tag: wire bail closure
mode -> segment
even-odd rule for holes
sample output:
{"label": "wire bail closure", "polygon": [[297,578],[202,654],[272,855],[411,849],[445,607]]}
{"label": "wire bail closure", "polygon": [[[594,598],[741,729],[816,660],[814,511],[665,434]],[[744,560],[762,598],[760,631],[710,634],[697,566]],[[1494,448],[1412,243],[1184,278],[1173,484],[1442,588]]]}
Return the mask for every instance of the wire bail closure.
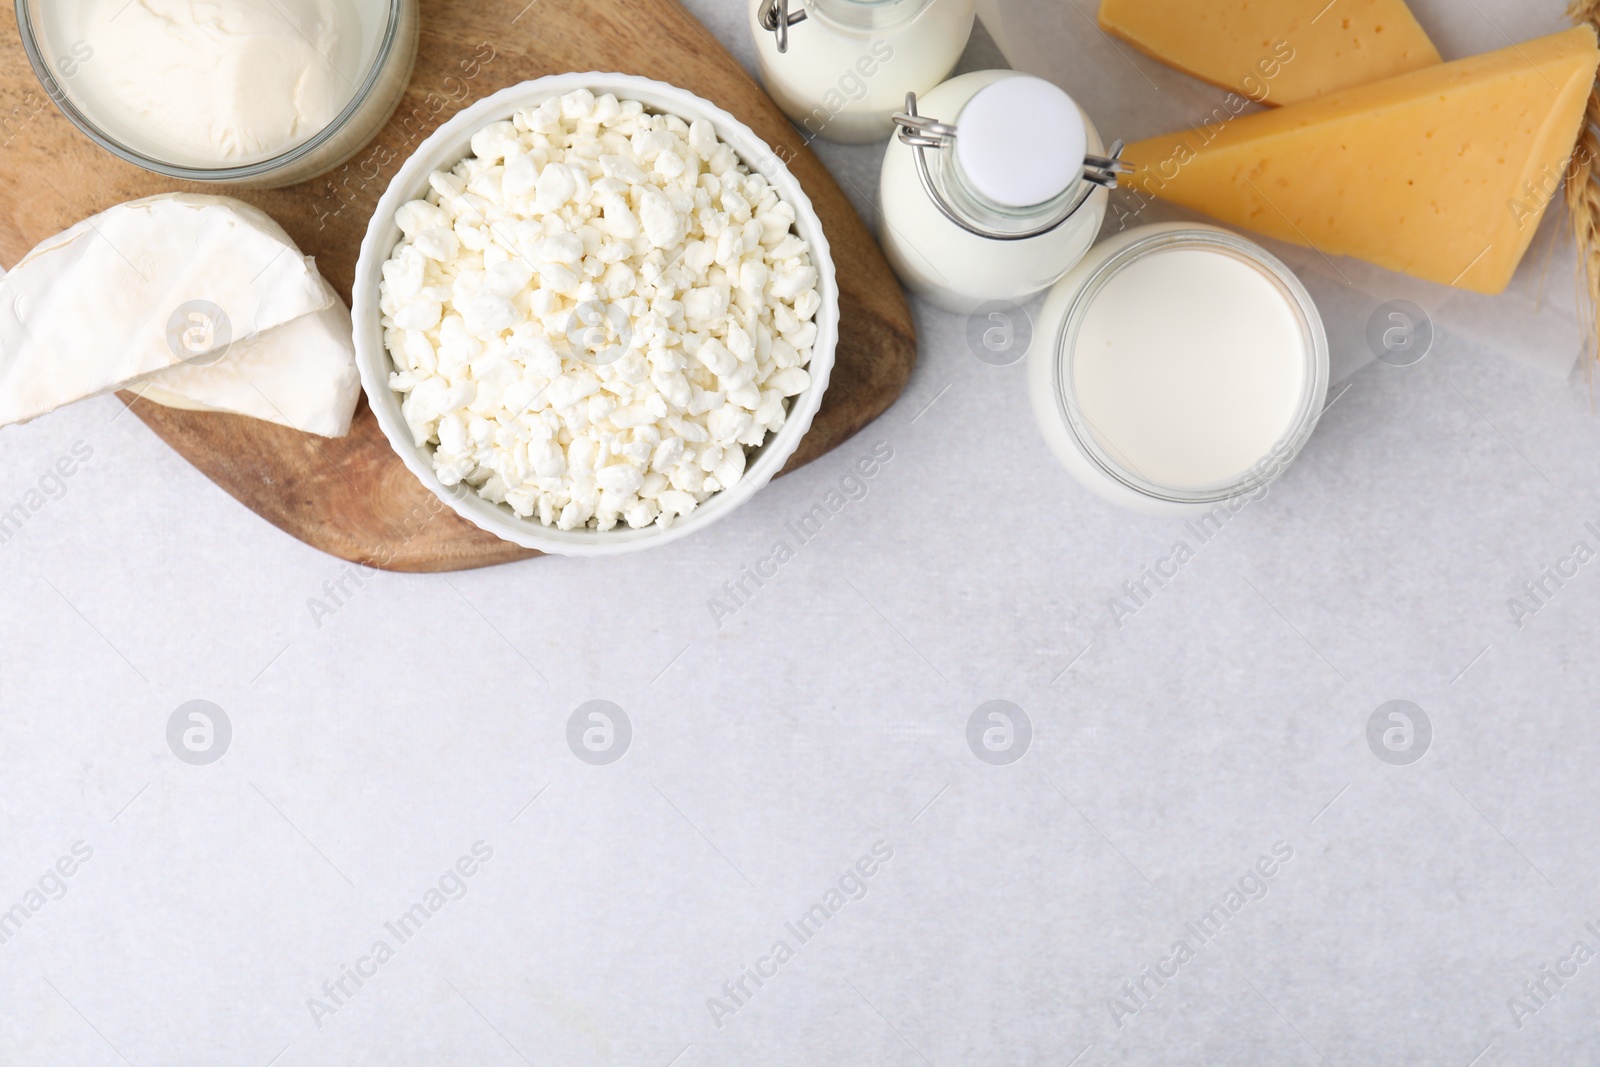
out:
{"label": "wire bail closure", "polygon": [[[964,230],[981,238],[1006,241],[1026,240],[1046,234],[1061,226],[1079,210],[1096,188],[1114,189],[1118,187],[1118,175],[1132,173],[1133,167],[1120,159],[1125,143],[1120,139],[1113,142],[1107,156],[1087,155],[1084,161],[1081,188],[1059,217],[1039,227],[1023,232],[1000,232],[988,230],[968,220],[947,201],[935,183],[924,153],[925,149],[941,149],[954,142],[957,132],[956,126],[918,114],[916,93],[907,92],[905,111],[893,116],[900,140],[912,148],[916,170],[923,189],[943,216]],[[769,0],[769,3],[785,3],[787,0]]]}
{"label": "wire bail closure", "polygon": [[809,14],[803,7],[796,13],[791,14],[789,10],[789,0],[765,0],[760,15],[760,24],[765,30],[775,33],[778,52],[782,54],[787,52],[788,44],[788,28],[806,20]]}

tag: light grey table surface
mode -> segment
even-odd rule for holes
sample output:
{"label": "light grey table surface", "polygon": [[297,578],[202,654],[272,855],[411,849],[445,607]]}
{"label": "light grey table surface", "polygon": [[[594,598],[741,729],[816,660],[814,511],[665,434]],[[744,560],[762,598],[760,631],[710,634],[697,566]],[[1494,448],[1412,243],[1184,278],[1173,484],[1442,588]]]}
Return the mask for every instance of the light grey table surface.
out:
{"label": "light grey table surface", "polygon": [[[0,944],[0,1065],[469,1065],[1168,1064],[1600,1064],[1599,776],[1600,562],[1585,563],[1533,613],[1507,605],[1582,543],[1600,550],[1600,428],[1581,372],[1565,380],[1445,331],[1416,366],[1369,365],[1349,378],[1305,453],[1276,486],[1204,542],[1183,524],[1114,512],[1059,471],[1032,425],[1021,366],[989,367],[968,350],[961,318],[916,305],[921,362],[904,399],[838,452],[771,486],[729,521],[660,551],[609,561],[542,560],[454,576],[363,575],[291,540],[238,505],[105,398],[0,434],[0,511],[42,487],[50,501],[0,547],[0,909],[23,906]],[[876,449],[893,458],[732,616],[716,620],[709,604]],[[632,738],[619,762],[590,766],[568,746],[568,719],[591,699],[623,708]],[[168,747],[169,720],[190,700],[214,702],[232,728],[222,759],[192,766]],[[998,699],[1022,709],[1033,736],[1010,765],[981,761],[967,740],[974,711]],[[1432,730],[1412,737],[1411,765],[1368,737],[1369,719],[1389,700],[1414,701]],[[820,148],[867,214],[881,148]],[[1191,558],[1117,623],[1108,604],[1183,541]],[[749,64],[752,57],[738,0],[691,0],[690,7]],[[48,472],[75,449],[91,454],[59,488]],[[981,39],[967,65],[996,62]]]}

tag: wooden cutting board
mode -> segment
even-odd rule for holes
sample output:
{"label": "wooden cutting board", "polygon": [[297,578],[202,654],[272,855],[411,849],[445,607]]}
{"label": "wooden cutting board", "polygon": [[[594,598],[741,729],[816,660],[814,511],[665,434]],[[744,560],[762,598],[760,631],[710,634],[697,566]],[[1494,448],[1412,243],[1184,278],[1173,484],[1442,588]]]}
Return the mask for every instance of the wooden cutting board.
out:
{"label": "wooden cutting board", "polygon": [[[420,50],[409,90],[388,127],[346,166],[319,179],[281,190],[237,192],[170,181],[123,163],[91,143],[57,111],[39,87],[22,49],[10,3],[0,59],[0,260],[9,267],[45,238],[118,203],[166,191],[199,190],[235,195],[264,209],[284,227],[348,303],[359,246],[374,207],[392,175],[419,142],[465,105],[509,85],[548,74],[589,70],[636,74],[676,84],[714,102],[746,123],[788,161],[822,218],[839,270],[841,333],[832,379],[821,411],[786,471],[813,461],[849,438],[889,407],[905,387],[916,358],[915,332],[901,288],[864,223],[800,135],[738,63],[676,0],[424,0]],[[240,502],[299,540],[344,559],[398,571],[446,571],[491,565],[538,555],[493,537],[442,508],[394,455],[364,400],[349,437],[331,441],[242,417],[168,409],[119,393],[161,438]]]}

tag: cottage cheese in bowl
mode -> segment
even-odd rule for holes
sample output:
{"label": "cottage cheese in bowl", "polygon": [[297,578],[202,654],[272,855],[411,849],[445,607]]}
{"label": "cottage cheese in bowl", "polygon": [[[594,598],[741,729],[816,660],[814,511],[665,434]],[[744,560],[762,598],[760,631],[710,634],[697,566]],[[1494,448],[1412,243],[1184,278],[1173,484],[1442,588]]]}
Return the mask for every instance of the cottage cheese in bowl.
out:
{"label": "cottage cheese in bowl", "polygon": [[441,130],[398,175],[370,229],[356,286],[357,343],[365,385],[384,429],[412,470],[464,516],[507,539],[547,551],[582,553],[640,548],[726,513],[770,479],[795,448],[821,401],[837,335],[837,291],[821,225],[791,174],[752,133],[703,101],[659,83],[617,75],[570,75],[526,84],[481,102]]}

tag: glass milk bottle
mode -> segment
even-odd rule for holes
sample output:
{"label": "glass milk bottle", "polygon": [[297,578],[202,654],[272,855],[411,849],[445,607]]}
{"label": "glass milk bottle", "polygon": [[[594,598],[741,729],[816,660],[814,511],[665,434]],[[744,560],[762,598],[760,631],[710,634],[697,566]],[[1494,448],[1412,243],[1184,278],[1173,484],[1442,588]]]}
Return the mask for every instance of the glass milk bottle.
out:
{"label": "glass milk bottle", "polygon": [[964,50],[975,21],[975,0],[750,0],[750,18],[766,91],[808,136],[849,143],[864,143],[886,139],[894,133],[893,117],[909,92],[924,93],[944,81]]}
{"label": "glass milk bottle", "polygon": [[895,116],[900,135],[888,145],[880,182],[880,241],[892,266],[909,288],[943,308],[967,314],[992,301],[1019,302],[1052,285],[1084,256],[1097,237],[1106,210],[1108,191],[1129,168],[1119,160],[1123,142],[1115,141],[1108,156],[1092,122],[1066,93],[1048,81],[1011,71],[984,71],[958,76],[919,98],[908,95],[905,112]]}

